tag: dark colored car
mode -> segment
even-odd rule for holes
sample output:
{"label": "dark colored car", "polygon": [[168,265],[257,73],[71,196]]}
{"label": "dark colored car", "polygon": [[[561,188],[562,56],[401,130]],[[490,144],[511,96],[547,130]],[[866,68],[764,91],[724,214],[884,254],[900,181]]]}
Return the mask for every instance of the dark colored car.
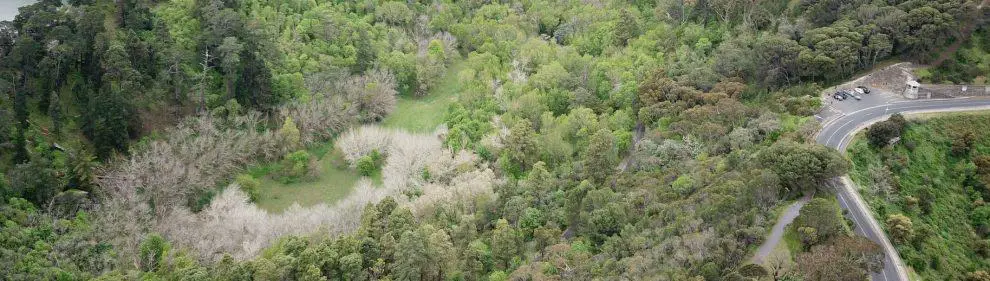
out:
{"label": "dark colored car", "polygon": [[837,93],[833,94],[833,98],[840,101],[845,100],[846,98],[845,94],[841,92],[835,92]]}

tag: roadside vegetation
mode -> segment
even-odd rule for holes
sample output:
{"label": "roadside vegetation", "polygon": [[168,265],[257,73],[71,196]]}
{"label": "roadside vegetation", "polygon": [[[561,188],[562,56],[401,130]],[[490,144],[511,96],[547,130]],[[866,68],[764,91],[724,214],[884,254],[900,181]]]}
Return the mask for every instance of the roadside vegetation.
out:
{"label": "roadside vegetation", "polygon": [[[837,152],[812,143],[820,88],[889,58],[924,60],[952,39],[959,25],[975,18],[972,1],[855,2],[827,1],[632,1],[477,1],[45,0],[23,8],[15,21],[0,23],[0,195],[0,276],[15,280],[83,279],[356,280],[731,280],[768,277],[767,268],[746,263],[754,247],[763,241],[779,204],[811,192],[825,196],[824,180],[845,173],[849,164]],[[876,246],[847,236],[833,202],[817,200],[801,217],[802,252],[791,255],[794,268],[776,277],[821,280],[863,279],[873,267]]]}
{"label": "roadside vegetation", "polygon": [[951,54],[951,58],[946,60],[938,66],[921,69],[918,74],[919,78],[925,83],[979,84],[987,84],[988,74],[990,74],[990,31],[985,27],[980,27],[969,39],[962,43],[958,51]]}
{"label": "roadside vegetation", "polygon": [[849,154],[853,161],[852,178],[863,188],[861,192],[901,255],[906,264],[926,280],[959,280],[979,276],[973,272],[987,269],[990,255],[990,231],[987,227],[990,211],[984,200],[990,196],[990,133],[985,129],[990,128],[990,113],[970,113],[956,114],[948,113],[906,120],[898,116],[872,126],[850,145]]}

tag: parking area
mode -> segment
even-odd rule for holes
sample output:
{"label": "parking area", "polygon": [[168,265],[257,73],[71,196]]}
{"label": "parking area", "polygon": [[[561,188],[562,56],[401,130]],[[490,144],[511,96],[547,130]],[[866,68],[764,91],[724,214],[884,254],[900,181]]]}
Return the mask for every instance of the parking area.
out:
{"label": "parking area", "polygon": [[829,119],[848,114],[863,109],[885,104],[906,100],[898,93],[887,89],[877,88],[870,88],[870,94],[856,94],[861,98],[857,100],[851,96],[848,96],[842,100],[838,100],[834,98],[835,93],[839,91],[853,91],[854,86],[846,87],[839,86],[829,90],[821,96],[823,103],[822,110],[815,116],[818,120],[823,122]]}
{"label": "parking area", "polygon": [[[831,87],[823,92],[821,98],[823,102],[822,110],[815,116],[819,121],[823,121],[870,107],[906,100],[901,94],[906,81],[913,78],[910,72],[911,65],[907,63],[901,63],[882,68],[841,85]],[[870,90],[870,94],[857,94],[862,99],[858,100],[850,96],[841,101],[834,98],[835,93],[839,91],[852,91],[859,86],[864,86]]]}
{"label": "parking area", "polygon": [[842,100],[835,99],[833,95],[838,91],[849,90],[854,89],[852,87],[848,88],[841,88],[832,91],[827,95],[825,105],[832,107],[837,111],[847,113],[856,111],[861,109],[905,99],[900,95],[888,90],[876,88],[870,89],[870,94],[858,94],[861,99],[855,99],[850,96]]}

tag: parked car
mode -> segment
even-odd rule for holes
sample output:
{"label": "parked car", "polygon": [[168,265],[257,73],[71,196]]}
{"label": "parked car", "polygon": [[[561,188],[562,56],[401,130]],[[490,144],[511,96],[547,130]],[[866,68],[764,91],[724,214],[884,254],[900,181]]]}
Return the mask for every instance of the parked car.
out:
{"label": "parked car", "polygon": [[841,92],[835,92],[837,93],[833,94],[833,98],[839,101],[841,101],[845,100],[845,95]]}
{"label": "parked car", "polygon": [[870,94],[870,89],[864,86],[858,86],[857,88],[856,86],[856,91],[861,93],[864,94]]}
{"label": "parked car", "polygon": [[860,100],[863,98],[855,92],[857,91],[850,90],[846,90],[847,95],[853,98],[853,99]]}

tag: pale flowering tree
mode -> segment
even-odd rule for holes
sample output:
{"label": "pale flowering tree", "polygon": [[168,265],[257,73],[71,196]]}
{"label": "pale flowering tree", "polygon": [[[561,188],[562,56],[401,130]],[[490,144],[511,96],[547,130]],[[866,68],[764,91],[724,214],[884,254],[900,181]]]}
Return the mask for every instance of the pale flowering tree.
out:
{"label": "pale flowering tree", "polygon": [[[372,126],[366,126],[349,131],[338,140],[338,145],[348,159],[355,159],[374,149],[379,149],[388,155],[383,170],[383,185],[375,187],[368,178],[360,180],[350,195],[332,204],[320,204],[308,207],[294,205],[278,215],[269,213],[250,203],[246,194],[235,184],[227,187],[204,210],[195,214],[184,208],[177,208],[157,223],[156,231],[163,233],[177,244],[197,251],[205,259],[218,260],[226,252],[241,260],[252,257],[283,235],[304,235],[318,231],[335,235],[352,231],[359,226],[361,214],[365,206],[391,196],[401,205],[410,209],[417,215],[431,214],[437,203],[454,201],[463,202],[470,208],[472,199],[480,196],[494,197],[493,187],[496,182],[494,172],[482,163],[477,155],[466,151],[454,152],[444,148],[436,136],[424,134],[415,134]],[[410,197],[405,194],[414,187],[420,190],[418,196]],[[428,171],[429,177],[424,177],[424,171]]]}
{"label": "pale flowering tree", "polygon": [[391,73],[385,70],[379,69],[374,69],[362,75],[352,76],[339,85],[339,91],[344,94],[347,100],[353,103],[356,107],[357,111],[361,116],[362,121],[379,121],[395,109],[396,104],[397,86],[397,81],[395,76]]}
{"label": "pale flowering tree", "polygon": [[[266,121],[260,113],[251,112],[242,116],[222,119],[205,116],[187,118],[172,129],[162,134],[162,138],[147,142],[138,147],[129,159],[122,159],[100,171],[95,181],[102,187],[102,203],[98,208],[98,228],[114,241],[116,251],[125,257],[136,257],[136,248],[147,231],[158,231],[164,233],[181,232],[186,230],[172,228],[168,222],[177,217],[190,216],[185,204],[191,196],[216,188],[216,183],[225,181],[245,166],[258,160],[273,161],[278,159],[290,149],[282,135],[273,130],[256,130]],[[282,108],[275,120],[293,119],[299,128],[301,140],[305,144],[327,139],[354,122],[345,105],[337,101],[321,98],[305,103],[291,104]],[[190,228],[201,228],[196,225],[189,225]]]}
{"label": "pale flowering tree", "polygon": [[355,128],[349,130],[337,139],[336,146],[343,154],[343,156],[353,167],[358,159],[376,150],[382,153],[387,153],[386,148],[390,146],[392,135],[390,131],[380,127],[374,126],[367,126],[363,127]]}

